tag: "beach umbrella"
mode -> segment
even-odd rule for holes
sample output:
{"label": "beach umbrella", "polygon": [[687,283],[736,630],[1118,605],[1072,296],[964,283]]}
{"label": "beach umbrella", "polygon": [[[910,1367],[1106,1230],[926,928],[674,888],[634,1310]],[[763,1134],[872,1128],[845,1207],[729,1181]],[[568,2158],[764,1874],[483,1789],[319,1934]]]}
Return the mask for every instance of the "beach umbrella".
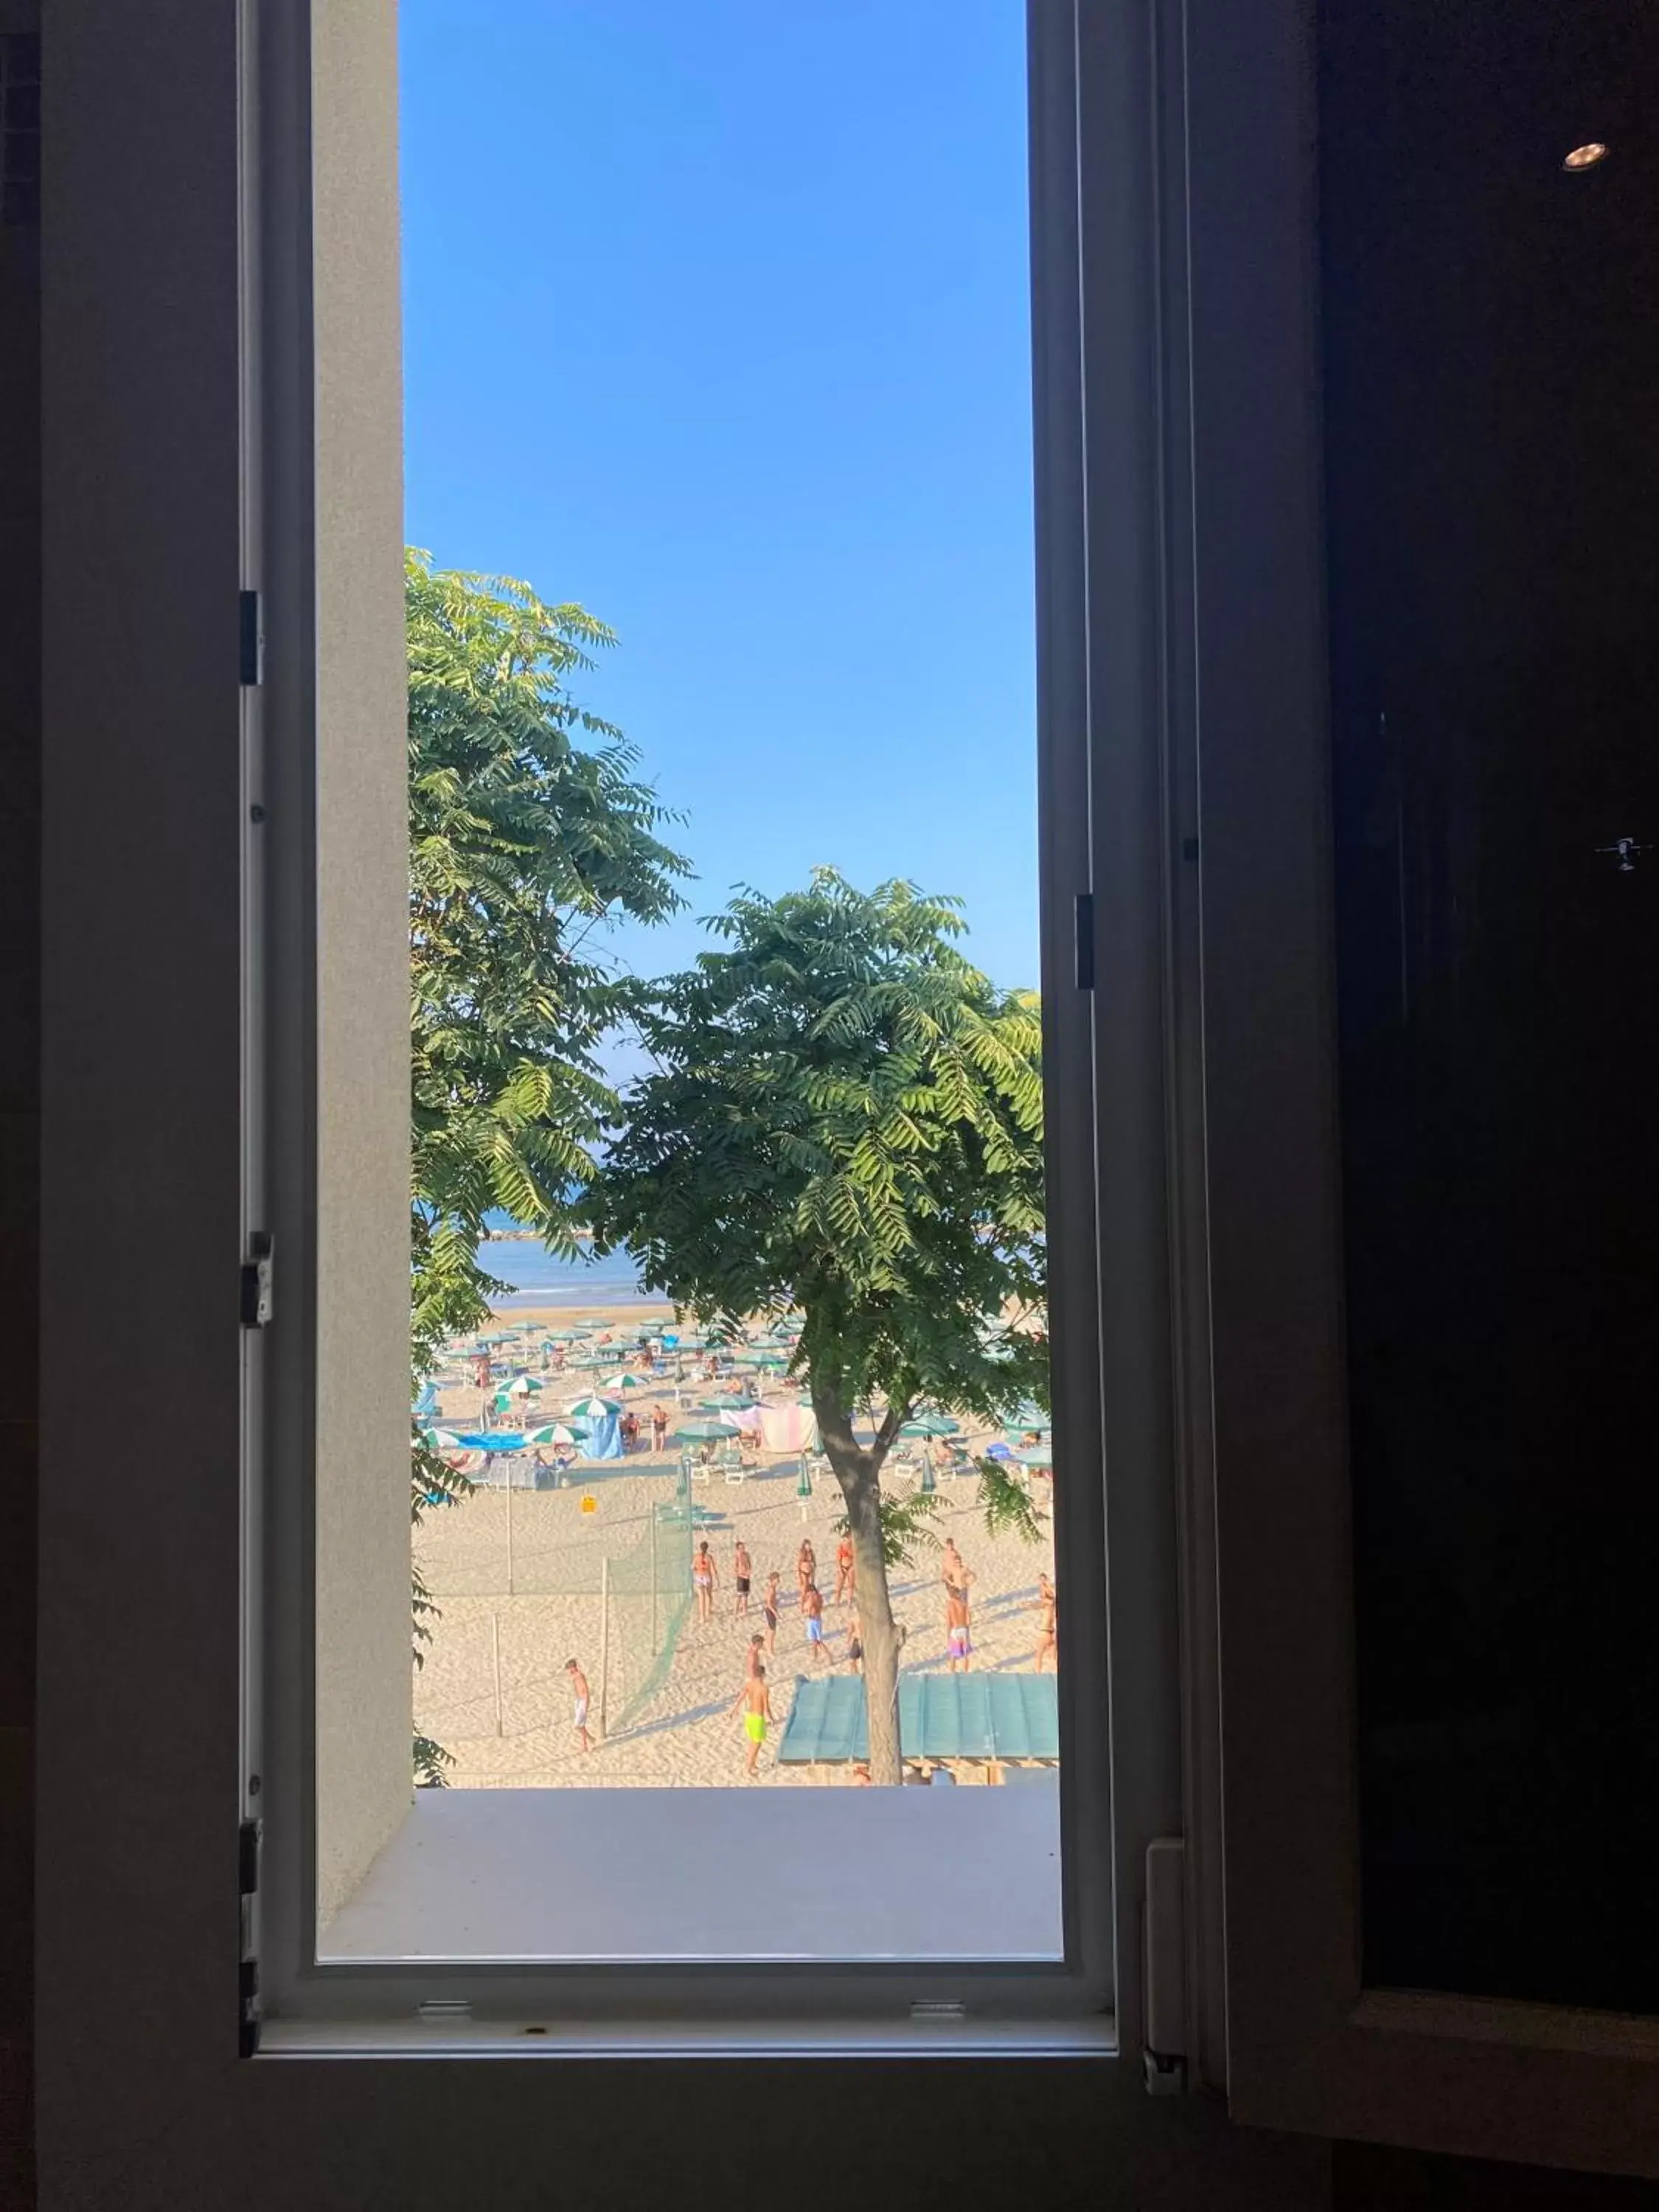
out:
{"label": "beach umbrella", "polygon": [[1052,1456],[1050,1448],[1044,1446],[1021,1449],[1014,1455],[1018,1462],[1029,1468],[1052,1470]]}
{"label": "beach umbrella", "polygon": [[539,1380],[521,1372],[507,1386],[508,1395],[525,1395],[533,1392],[539,1392],[544,1387]]}
{"label": "beach umbrella", "polygon": [[649,1378],[627,1370],[606,1377],[607,1387],[617,1389],[625,1389],[647,1387]]}
{"label": "beach umbrella", "polygon": [[621,1411],[618,1401],[598,1395],[590,1395],[574,1401],[565,1408],[567,1413],[587,1421],[600,1422]]}
{"label": "beach umbrella", "polygon": [[1025,1405],[1007,1419],[1006,1425],[1009,1433],[1026,1433],[1035,1431],[1047,1437],[1052,1431],[1052,1417],[1034,1406]]}
{"label": "beach umbrella", "polygon": [[674,1432],[678,1438],[687,1441],[709,1441],[734,1437],[740,1433],[738,1425],[729,1420],[709,1418],[689,1421],[678,1426]]}
{"label": "beach umbrella", "polygon": [[543,1446],[564,1444],[577,1445],[589,1434],[587,1423],[566,1421],[541,1425],[527,1431],[523,1438],[526,1446]]}
{"label": "beach umbrella", "polygon": [[432,1428],[421,1431],[421,1440],[425,1446],[434,1452],[465,1451],[470,1449],[455,1432],[441,1428]]}
{"label": "beach umbrella", "polygon": [[905,1438],[934,1438],[956,1432],[958,1425],[956,1422],[925,1411],[902,1425],[899,1434]]}

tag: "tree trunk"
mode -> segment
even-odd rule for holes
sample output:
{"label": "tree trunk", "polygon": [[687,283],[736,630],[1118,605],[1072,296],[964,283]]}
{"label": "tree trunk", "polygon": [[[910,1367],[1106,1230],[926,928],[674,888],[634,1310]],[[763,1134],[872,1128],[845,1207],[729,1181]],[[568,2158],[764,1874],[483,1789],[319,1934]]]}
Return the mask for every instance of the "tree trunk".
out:
{"label": "tree trunk", "polygon": [[880,1523],[880,1468],[887,1451],[886,1423],[873,1450],[860,1449],[852,1431],[850,1409],[842,1408],[836,1393],[814,1383],[812,1395],[820,1437],[845,1500],[854,1553],[867,1721],[867,1747],[871,1778],[873,1784],[898,1785],[902,1781],[897,1692],[900,1633],[892,1614]]}

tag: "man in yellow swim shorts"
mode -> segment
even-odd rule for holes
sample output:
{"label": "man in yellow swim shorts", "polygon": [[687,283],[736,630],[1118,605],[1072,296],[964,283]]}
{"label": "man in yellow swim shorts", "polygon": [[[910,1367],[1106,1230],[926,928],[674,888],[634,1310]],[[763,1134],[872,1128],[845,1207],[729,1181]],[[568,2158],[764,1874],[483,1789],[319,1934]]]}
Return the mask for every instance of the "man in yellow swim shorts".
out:
{"label": "man in yellow swim shorts", "polygon": [[767,1725],[772,1717],[764,1667],[757,1663],[734,1704],[733,1711],[743,1711],[744,1731],[750,1743],[745,1771],[750,1777],[756,1775],[759,1753],[765,1739]]}

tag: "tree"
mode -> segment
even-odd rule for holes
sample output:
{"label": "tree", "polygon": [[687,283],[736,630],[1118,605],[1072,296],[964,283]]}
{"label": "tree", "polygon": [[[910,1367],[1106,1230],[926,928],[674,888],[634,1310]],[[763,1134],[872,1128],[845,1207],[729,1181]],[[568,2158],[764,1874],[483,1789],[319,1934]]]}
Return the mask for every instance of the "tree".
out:
{"label": "tree", "polygon": [[[499,1285],[477,1261],[491,1209],[503,1209],[556,1249],[574,1251],[573,1199],[592,1169],[592,1147],[616,1102],[596,1056],[603,1037],[636,1009],[641,988],[604,964],[594,933],[616,914],[654,922],[683,903],[674,882],[689,866],[657,834],[672,818],[635,770],[636,755],[616,728],[575,706],[564,685],[613,635],[576,605],[548,605],[520,580],[434,569],[428,554],[407,554],[412,1089],[412,1348],[416,1381],[428,1374],[445,1339],[483,1322]],[[429,1498],[469,1487],[416,1436],[411,1457],[411,1514],[418,1520]],[[416,1580],[415,1630],[417,1662],[431,1604]],[[428,1779],[441,1779],[442,1753],[431,1746],[421,1762]]]}
{"label": "tree", "polygon": [[960,902],[890,881],[866,895],[828,868],[814,871],[809,889],[772,901],[745,892],[709,925],[726,945],[659,987],[641,1029],[658,1065],[631,1086],[588,1201],[599,1249],[626,1243],[648,1282],[707,1323],[797,1310],[804,1321],[795,1368],[808,1382],[821,1441],[843,1495],[857,1562],[872,1779],[898,1783],[897,1656],[885,1566],[897,1531],[883,1510],[882,1468],[903,1424],[926,1400],[995,1421],[1047,1389],[1046,1338],[1013,1323],[1042,1313],[1045,1291],[1039,1015],[1035,994],[999,991],[956,949]]}

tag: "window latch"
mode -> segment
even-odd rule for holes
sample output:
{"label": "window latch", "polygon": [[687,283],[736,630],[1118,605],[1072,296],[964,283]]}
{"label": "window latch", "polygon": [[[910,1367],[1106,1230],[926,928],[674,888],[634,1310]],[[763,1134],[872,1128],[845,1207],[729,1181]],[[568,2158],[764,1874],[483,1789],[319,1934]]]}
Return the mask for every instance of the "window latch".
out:
{"label": "window latch", "polygon": [[270,1321],[272,1311],[272,1289],[273,1241],[270,1232],[256,1231],[251,1236],[249,1257],[242,1263],[240,1273],[240,1325],[246,1329],[263,1328]]}

